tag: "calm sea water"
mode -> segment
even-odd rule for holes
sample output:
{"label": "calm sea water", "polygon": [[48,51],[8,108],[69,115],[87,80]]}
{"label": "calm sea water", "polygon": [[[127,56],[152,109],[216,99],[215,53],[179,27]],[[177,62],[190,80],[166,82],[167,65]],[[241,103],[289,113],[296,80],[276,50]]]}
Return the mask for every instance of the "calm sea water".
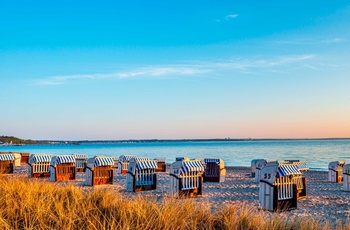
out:
{"label": "calm sea water", "polygon": [[57,145],[38,145],[16,146],[0,146],[0,151],[5,151],[38,153],[61,154],[83,153],[87,154],[91,157],[97,155],[115,156],[128,155],[146,156],[152,158],[165,157],[168,163],[172,163],[176,157],[181,156],[192,158],[222,158],[227,166],[249,166],[252,159],[260,158],[277,160],[282,159],[298,159],[306,162],[311,169],[319,169],[326,170],[330,161],[339,160],[344,160],[350,163],[350,140],[283,140],[279,141],[251,141],[213,142],[169,142],[147,143],[128,143],[106,144]]}

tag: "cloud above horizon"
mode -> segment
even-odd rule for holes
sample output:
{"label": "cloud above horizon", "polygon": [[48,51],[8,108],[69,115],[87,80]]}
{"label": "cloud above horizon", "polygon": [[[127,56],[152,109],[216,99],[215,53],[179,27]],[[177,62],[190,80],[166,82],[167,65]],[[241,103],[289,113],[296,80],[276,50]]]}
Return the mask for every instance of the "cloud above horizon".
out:
{"label": "cloud above horizon", "polygon": [[238,14],[230,14],[225,17],[226,20],[230,20],[238,17]]}
{"label": "cloud above horizon", "polygon": [[291,65],[316,70],[320,70],[309,62],[316,56],[312,54],[304,54],[302,55],[289,55],[273,57],[234,58],[234,59],[210,61],[200,61],[192,62],[188,64],[178,65],[154,66],[143,67],[112,73],[79,74],[55,76],[48,77],[44,79],[35,80],[34,84],[39,85],[60,85],[77,80],[92,80],[115,79],[122,79],[137,78],[139,77],[152,79],[157,78],[164,78],[200,76],[211,77],[211,73],[219,73],[226,70],[238,72],[242,74],[256,74],[262,71],[269,72],[276,72],[275,68],[282,67],[286,68]]}
{"label": "cloud above horizon", "polygon": [[37,80],[34,84],[41,85],[59,85],[67,83],[68,81],[79,80],[90,80],[113,79],[123,79],[141,77],[154,77],[177,76],[194,75],[201,74],[207,71],[192,67],[178,66],[164,66],[162,67],[152,67],[140,68],[132,70],[113,73],[108,73],[86,74],[67,75],[59,76],[54,76],[41,80]]}

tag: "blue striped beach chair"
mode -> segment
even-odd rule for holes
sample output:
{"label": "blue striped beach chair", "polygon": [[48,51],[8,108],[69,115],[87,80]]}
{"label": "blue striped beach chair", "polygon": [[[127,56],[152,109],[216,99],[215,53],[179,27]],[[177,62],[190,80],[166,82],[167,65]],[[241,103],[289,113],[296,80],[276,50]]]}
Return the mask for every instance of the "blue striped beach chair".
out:
{"label": "blue striped beach chair", "polygon": [[2,153],[4,154],[0,154],[0,174],[12,174],[14,171],[14,164],[15,158],[14,154],[10,153]]}
{"label": "blue striped beach chair", "polygon": [[51,158],[50,171],[50,181],[54,181],[52,182],[58,181],[75,180],[76,178],[76,167],[75,165],[76,161],[74,156],[72,155],[56,155],[58,156],[54,156]]}
{"label": "blue striped beach chair", "polygon": [[280,164],[277,162],[266,163],[266,166],[261,169],[261,173],[259,189],[259,201],[262,209],[272,211],[284,211],[293,209],[297,208],[298,192],[298,187],[303,186],[301,179],[302,175],[297,166],[292,164]]}
{"label": "blue striped beach chair", "polygon": [[71,155],[75,158],[75,162],[76,172],[84,172],[86,171],[86,167],[88,158],[88,155],[86,154],[73,154]]}
{"label": "blue striped beach chair", "polygon": [[50,177],[50,173],[49,169],[51,161],[52,155],[48,154],[31,154],[28,160],[28,176],[29,178],[36,177]]}
{"label": "blue striped beach chair", "polygon": [[113,184],[113,173],[114,159],[113,157],[99,156],[95,156],[95,157],[88,159],[88,163],[86,169],[85,175],[86,175],[85,185],[92,186],[106,184]]}
{"label": "blue striped beach chair", "polygon": [[121,155],[118,160],[118,168],[117,170],[118,174],[126,174],[128,170],[129,161],[133,158],[137,157],[133,155]]}
{"label": "blue striped beach chair", "polygon": [[205,170],[203,174],[203,182],[224,182],[226,174],[226,169],[224,166],[224,162],[222,159],[214,158],[205,158],[204,160],[205,166]]}
{"label": "blue striped beach chair", "polygon": [[133,159],[130,160],[128,167],[128,171],[126,175],[126,189],[129,191],[136,192],[156,189],[157,181],[157,177],[155,171],[155,170],[158,166],[157,165],[157,161],[154,160],[133,158]]}
{"label": "blue striped beach chair", "polygon": [[185,160],[181,161],[177,161],[171,164],[170,169],[170,195],[177,197],[191,197],[198,196],[202,195],[202,190],[204,166],[200,160]]}

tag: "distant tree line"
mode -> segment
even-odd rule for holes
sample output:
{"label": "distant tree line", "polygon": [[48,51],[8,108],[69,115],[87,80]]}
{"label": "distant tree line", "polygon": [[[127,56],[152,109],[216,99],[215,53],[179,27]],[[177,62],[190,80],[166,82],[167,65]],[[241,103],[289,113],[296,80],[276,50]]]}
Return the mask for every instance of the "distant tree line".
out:
{"label": "distant tree line", "polygon": [[12,141],[12,144],[42,144],[42,142],[41,141],[27,140],[22,139],[12,136],[0,136],[0,144],[1,142],[4,143],[11,143]]}

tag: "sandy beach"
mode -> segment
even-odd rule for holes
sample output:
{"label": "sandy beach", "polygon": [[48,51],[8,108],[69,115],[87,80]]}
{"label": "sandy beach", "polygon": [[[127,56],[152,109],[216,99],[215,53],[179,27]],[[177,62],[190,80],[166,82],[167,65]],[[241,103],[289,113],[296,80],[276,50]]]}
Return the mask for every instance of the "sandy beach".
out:
{"label": "sandy beach", "polygon": [[[339,220],[345,222],[350,216],[350,192],[343,191],[343,183],[331,183],[327,181],[327,171],[310,171],[303,173],[307,181],[307,198],[298,200],[298,208],[291,211],[280,213],[279,215],[290,217],[298,216],[303,217],[317,218],[335,223]],[[259,209],[259,184],[254,182],[254,178],[250,177],[250,167],[227,167],[227,173],[225,183],[220,183],[206,182],[203,186],[203,196],[193,199],[197,202],[204,202],[211,206],[212,209],[216,210],[226,204],[230,204],[238,202],[246,202],[254,206]],[[66,184],[70,184],[83,187],[84,189],[89,190],[102,188],[115,190],[128,197],[139,196],[145,196],[161,200],[168,196],[169,186],[169,174],[164,172],[158,174],[157,189],[152,191],[147,191],[135,193],[129,192],[125,190],[126,176],[117,174],[114,170],[114,185],[103,185],[92,187],[84,186],[85,177],[85,173],[77,173],[77,180],[66,182],[51,182],[59,185]],[[15,171],[13,175],[5,175],[9,177],[27,177],[27,165],[23,165],[19,167],[15,167]],[[49,182],[49,178],[33,179],[34,180],[43,180]]]}

